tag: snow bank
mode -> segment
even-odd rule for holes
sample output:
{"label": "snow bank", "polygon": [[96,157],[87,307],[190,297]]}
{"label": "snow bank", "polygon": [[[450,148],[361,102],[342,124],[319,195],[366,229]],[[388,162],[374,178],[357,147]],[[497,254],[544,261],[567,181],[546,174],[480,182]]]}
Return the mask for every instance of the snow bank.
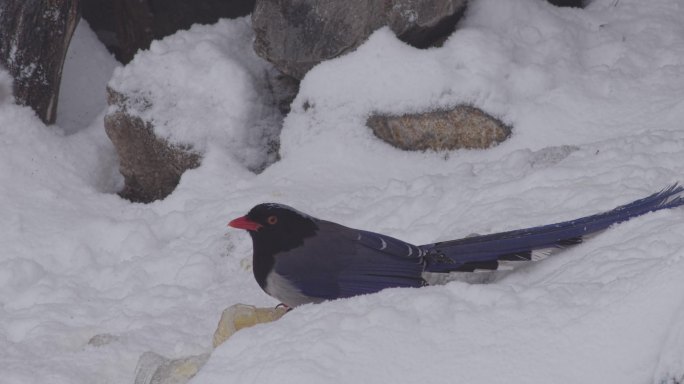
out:
{"label": "snow bank", "polygon": [[[184,174],[176,191],[165,200],[146,205],[128,203],[112,193],[122,183],[116,172],[116,156],[103,131],[101,115],[86,127],[46,127],[27,109],[0,101],[0,200],[4,202],[0,231],[0,375],[2,383],[131,383],[137,358],[147,349],[175,358],[209,351],[213,328],[223,308],[238,302],[264,306],[277,304],[260,290],[250,273],[251,243],[247,235],[224,225],[261,201],[286,203],[319,217],[421,243],[561,221],[606,210],[661,189],[684,176],[684,103],[680,97],[684,84],[684,13],[677,1],[595,0],[585,10],[561,9],[537,0],[478,0],[443,47],[420,51],[401,44],[386,30],[377,31],[365,45],[343,57],[319,65],[308,74],[282,130],[282,159],[257,176],[235,161],[234,137],[247,134],[254,106],[264,100],[254,72],[266,67],[245,53],[251,37],[244,19],[178,33],[136,57],[136,63],[118,71],[113,85],[133,91],[148,78],[157,111],[153,115],[161,132],[208,148],[201,167]],[[683,327],[684,212],[679,209],[644,216],[614,227],[574,249],[479,286],[458,282],[418,289],[395,289],[367,296],[298,308],[277,322],[244,330],[217,349],[193,383],[244,382],[468,382],[641,383],[681,377],[684,373]],[[399,151],[375,139],[363,123],[369,113],[431,108],[465,102],[473,103],[514,126],[512,138],[491,150],[413,153]],[[59,119],[65,124],[81,111],[74,109]]]}
{"label": "snow bank", "polygon": [[248,17],[233,21],[223,20],[212,26],[196,25],[189,30],[179,32],[160,41],[153,41],[149,50],[137,54],[129,65],[116,70],[109,86],[129,97],[128,112],[153,123],[156,134],[174,143],[189,145],[202,154],[212,145],[234,154],[238,161],[253,170],[259,170],[275,160],[275,153],[267,153],[268,144],[279,132],[281,116],[269,91],[269,81],[274,72],[271,66],[257,56],[251,49],[252,35],[251,26]]}

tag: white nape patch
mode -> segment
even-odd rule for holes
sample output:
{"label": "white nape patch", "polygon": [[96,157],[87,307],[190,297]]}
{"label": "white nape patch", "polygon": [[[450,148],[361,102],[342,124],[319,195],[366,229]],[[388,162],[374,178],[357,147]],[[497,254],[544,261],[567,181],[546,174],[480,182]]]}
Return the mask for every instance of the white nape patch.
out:
{"label": "white nape patch", "polygon": [[288,280],[274,271],[271,271],[266,279],[266,285],[264,289],[269,295],[277,299],[289,307],[294,307],[309,303],[318,303],[324,301],[323,299],[306,296]]}
{"label": "white nape patch", "polygon": [[413,251],[412,247],[410,246],[412,245],[407,245],[408,249],[408,255],[406,256],[410,257],[412,255]]}

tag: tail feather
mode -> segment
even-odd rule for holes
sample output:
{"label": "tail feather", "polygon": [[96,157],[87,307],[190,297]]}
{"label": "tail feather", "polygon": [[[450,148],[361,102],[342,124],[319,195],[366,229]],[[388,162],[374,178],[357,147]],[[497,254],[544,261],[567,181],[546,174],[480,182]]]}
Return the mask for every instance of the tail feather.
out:
{"label": "tail feather", "polygon": [[500,261],[534,260],[556,250],[568,247],[582,242],[585,236],[605,229],[613,225],[650,212],[684,205],[684,187],[674,184],[659,192],[642,199],[620,206],[612,210],[578,219],[554,224],[455,240],[423,245],[419,247],[426,252],[426,272],[472,271],[478,269],[497,269]]}

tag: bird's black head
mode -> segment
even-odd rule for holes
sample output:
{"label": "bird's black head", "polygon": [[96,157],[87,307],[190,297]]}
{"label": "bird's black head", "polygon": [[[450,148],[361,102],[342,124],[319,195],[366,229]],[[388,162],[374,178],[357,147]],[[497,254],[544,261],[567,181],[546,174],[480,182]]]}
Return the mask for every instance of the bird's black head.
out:
{"label": "bird's black head", "polygon": [[273,254],[286,251],[301,245],[305,238],[313,236],[316,232],[318,227],[314,218],[308,215],[288,206],[274,203],[263,203],[252,208],[247,215],[232,220],[228,226],[247,230],[253,239],[255,253],[267,251]]}
{"label": "bird's black head", "polygon": [[302,245],[305,239],[315,235],[318,227],[314,218],[287,206],[273,203],[264,203],[253,207],[247,215],[232,220],[228,225],[232,227],[247,230],[253,241],[253,270],[255,278],[260,286],[265,290],[267,278],[275,263],[275,254],[288,251]]}

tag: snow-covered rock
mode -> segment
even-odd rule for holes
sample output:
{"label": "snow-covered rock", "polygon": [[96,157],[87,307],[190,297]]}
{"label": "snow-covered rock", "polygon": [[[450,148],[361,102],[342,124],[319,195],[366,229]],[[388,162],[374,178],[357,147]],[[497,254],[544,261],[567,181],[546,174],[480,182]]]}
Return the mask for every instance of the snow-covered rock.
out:
{"label": "snow-covered rock", "polygon": [[138,53],[132,62],[121,68],[117,68],[109,84],[110,104],[105,121],[107,132],[115,145],[121,161],[121,172],[125,178],[125,188],[122,195],[134,201],[148,202],[165,197],[173,191],[184,172],[199,165],[202,157],[213,147],[230,152],[235,162],[254,172],[259,172],[277,159],[278,155],[281,116],[270,81],[277,75],[276,71],[252,52],[250,42],[252,33],[249,22],[245,17],[233,22],[224,20],[211,27],[197,25],[188,31],[183,31],[152,44],[149,50]]}

